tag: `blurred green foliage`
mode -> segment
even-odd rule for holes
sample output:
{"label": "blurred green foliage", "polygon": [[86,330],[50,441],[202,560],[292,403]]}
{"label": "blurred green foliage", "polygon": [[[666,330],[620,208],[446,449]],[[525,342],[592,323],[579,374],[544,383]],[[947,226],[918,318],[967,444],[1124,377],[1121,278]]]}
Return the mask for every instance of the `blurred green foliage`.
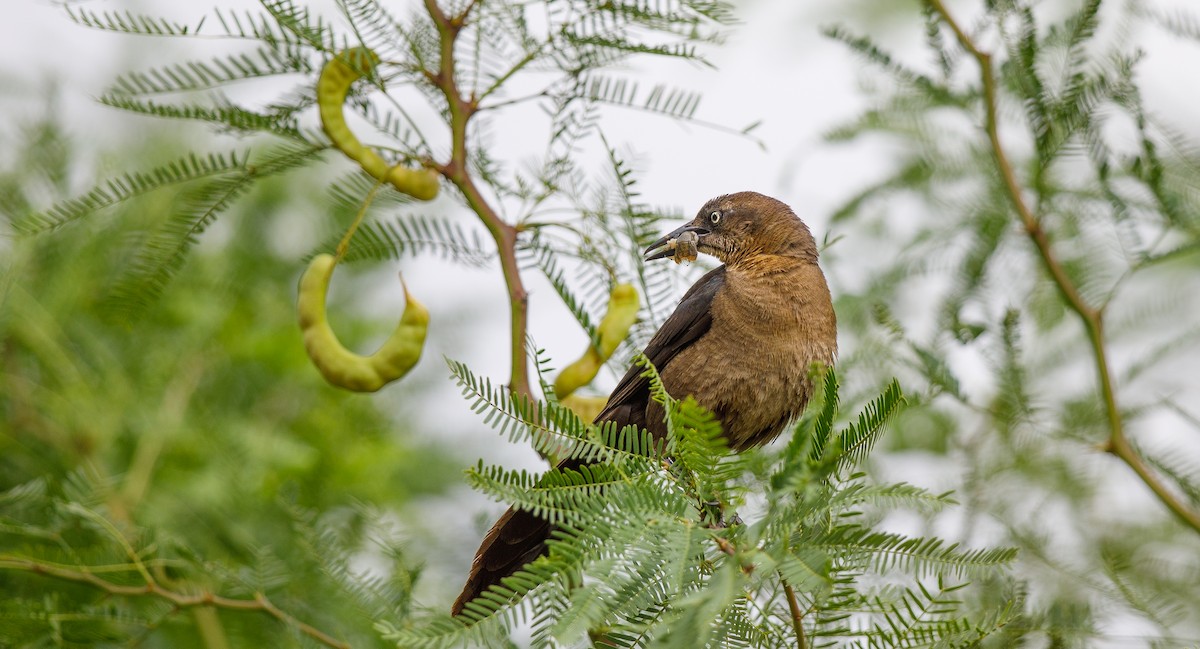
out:
{"label": "blurred green foliage", "polygon": [[[999,1],[950,4],[929,0],[896,30],[908,35],[902,47],[876,33],[878,23],[825,29],[859,58],[870,107],[827,132],[831,143],[888,142],[881,177],[870,179],[831,216],[837,241],[823,258],[834,279],[843,355],[838,370],[852,378],[846,401],[871,399],[878,383],[898,376],[911,402],[887,439],[889,455],[877,454],[875,468],[886,475],[952,487],[963,507],[907,522],[920,531],[946,533],[965,543],[1012,543],[1021,549],[1014,573],[1023,585],[1022,611],[988,647],[1195,646],[1200,635],[1200,555],[1195,364],[1200,361],[1196,292],[1200,245],[1200,156],[1195,133],[1162,117],[1152,99],[1149,51],[1172,35],[1200,42],[1196,19],[1185,13],[1158,13],[1152,3]],[[1105,390],[1101,367],[1114,389]]]}
{"label": "blurred green foliage", "polygon": [[[126,565],[104,577],[117,584],[140,583],[121,539],[125,538],[162,586],[183,593],[199,590],[245,599],[260,591],[286,612],[338,636],[372,644],[374,610],[344,591],[364,588],[351,574],[368,565],[388,595],[370,601],[405,608],[417,565],[402,554],[395,524],[387,525],[414,497],[438,493],[456,480],[461,468],[441,448],[412,437],[407,423],[379,407],[387,402],[329,388],[307,362],[293,311],[298,261],[275,253],[279,219],[287,219],[296,181],[262,182],[228,217],[220,251],[201,248],[189,257],[169,292],[131,319],[114,292],[124,258],[181,198],[160,191],[48,236],[5,241],[0,289],[0,493],[0,564],[16,555],[58,557],[68,565]],[[0,570],[0,646],[93,645],[99,640],[146,646],[220,646],[222,636],[238,646],[289,646],[295,631],[256,612],[193,615],[154,597],[114,598],[83,584],[57,583],[49,589],[46,576]],[[26,126],[19,141],[5,144],[15,154],[0,175],[3,216],[10,221],[46,195],[62,195],[84,165],[54,122]],[[351,330],[372,325],[346,314],[340,324]],[[422,395],[410,384],[407,398],[418,403]],[[152,152],[127,151],[130,160]]]}

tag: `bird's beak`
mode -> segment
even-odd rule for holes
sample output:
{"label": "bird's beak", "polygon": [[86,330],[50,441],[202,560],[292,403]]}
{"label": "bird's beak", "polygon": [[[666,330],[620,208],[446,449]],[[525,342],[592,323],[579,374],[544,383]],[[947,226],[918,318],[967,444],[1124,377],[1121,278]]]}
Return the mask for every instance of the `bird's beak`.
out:
{"label": "bird's beak", "polygon": [[709,233],[709,230],[700,226],[687,224],[667,234],[654,242],[645,250],[644,257],[644,261],[650,261],[664,258],[672,256],[674,252],[673,248],[667,244],[672,240],[687,232],[695,232],[700,238]]}

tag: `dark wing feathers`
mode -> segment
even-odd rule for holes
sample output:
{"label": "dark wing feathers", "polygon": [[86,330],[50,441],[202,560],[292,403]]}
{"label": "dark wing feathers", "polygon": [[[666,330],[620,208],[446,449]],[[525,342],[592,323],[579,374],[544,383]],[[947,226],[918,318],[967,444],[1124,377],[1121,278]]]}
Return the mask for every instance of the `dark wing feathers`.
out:
{"label": "dark wing feathers", "polygon": [[[544,554],[551,527],[549,523],[525,511],[509,508],[492,527],[483,540],[474,560],[467,582],[451,610],[454,615],[459,614],[465,605],[489,587]],[[643,352],[661,373],[679,351],[691,345],[708,331],[711,325],[711,303],[725,281],[725,267],[721,266],[705,275],[687,291],[676,309],[652,338]],[[630,424],[651,429],[652,423],[646,421],[646,408],[650,399],[648,379],[641,376],[643,369],[634,365],[619,381],[602,412],[596,418],[596,423],[612,421],[620,428]],[[567,460],[559,464],[559,468],[579,468],[579,460]]]}
{"label": "dark wing feathers", "polygon": [[468,579],[461,593],[452,606],[452,615],[458,615],[469,601],[473,600],[491,585],[500,583],[503,578],[512,574],[545,553],[545,543],[550,534],[550,524],[526,511],[509,508],[493,526],[485,536],[473,562]]}
{"label": "dark wing feathers", "polygon": [[[691,345],[708,331],[712,323],[711,303],[725,281],[725,267],[721,266],[707,273],[686,292],[678,306],[648,343],[643,353],[660,373],[681,350]],[[605,407],[597,417],[596,422],[614,421],[620,426],[635,423],[645,428],[649,422],[644,422],[644,411],[649,399],[649,380],[641,376],[643,369],[635,365],[629,369],[613,390]],[[641,421],[630,421],[620,416],[623,410],[629,410],[628,406],[642,414]]]}

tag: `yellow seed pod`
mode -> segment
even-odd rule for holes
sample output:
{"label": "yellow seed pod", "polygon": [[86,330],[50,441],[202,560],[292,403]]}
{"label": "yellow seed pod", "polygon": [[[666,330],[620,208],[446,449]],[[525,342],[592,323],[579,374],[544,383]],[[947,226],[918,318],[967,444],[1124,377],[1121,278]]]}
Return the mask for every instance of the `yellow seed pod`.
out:
{"label": "yellow seed pod", "polygon": [[311,261],[300,281],[298,305],[299,321],[307,353],[324,378],[333,385],[357,392],[373,392],[404,376],[419,360],[426,336],[429,319],[428,309],[412,298],[405,285],[406,307],[398,326],[378,350],[370,356],[361,356],[346,349],[337,338],[327,320],[325,304],[328,288],[337,259],[330,254],[319,254]]}
{"label": "yellow seed pod", "polygon": [[348,127],[343,110],[344,103],[352,82],[374,69],[379,60],[377,55],[367,48],[357,47],[342,51],[324,65],[318,80],[316,95],[323,130],[339,150],[359,164],[361,168],[374,178],[389,183],[398,190],[420,200],[432,200],[439,192],[439,177],[437,172],[431,169],[412,169],[402,166],[391,166],[375,152],[361,143]]}
{"label": "yellow seed pod", "polygon": [[607,397],[589,396],[583,396],[572,394],[561,399],[560,403],[573,411],[582,420],[586,422],[594,421],[607,403]]}
{"label": "yellow seed pod", "polygon": [[591,382],[604,362],[608,360],[619,345],[627,336],[630,328],[636,320],[640,304],[637,292],[631,284],[619,284],[612,289],[607,311],[598,328],[598,346],[590,345],[583,355],[577,360],[563,369],[555,379],[554,390],[557,398],[564,399],[578,388]]}

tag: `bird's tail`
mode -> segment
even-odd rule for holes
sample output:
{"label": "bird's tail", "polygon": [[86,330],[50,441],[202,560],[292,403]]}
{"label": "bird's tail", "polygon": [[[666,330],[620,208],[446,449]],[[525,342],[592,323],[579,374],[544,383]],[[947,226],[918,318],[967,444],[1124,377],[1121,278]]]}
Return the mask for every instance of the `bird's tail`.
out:
{"label": "bird's tail", "polygon": [[451,614],[458,615],[467,603],[477,597],[489,587],[546,553],[546,542],[549,538],[552,527],[550,523],[526,511],[510,508],[502,515],[485,536],[476,554],[465,586],[453,605]]}

